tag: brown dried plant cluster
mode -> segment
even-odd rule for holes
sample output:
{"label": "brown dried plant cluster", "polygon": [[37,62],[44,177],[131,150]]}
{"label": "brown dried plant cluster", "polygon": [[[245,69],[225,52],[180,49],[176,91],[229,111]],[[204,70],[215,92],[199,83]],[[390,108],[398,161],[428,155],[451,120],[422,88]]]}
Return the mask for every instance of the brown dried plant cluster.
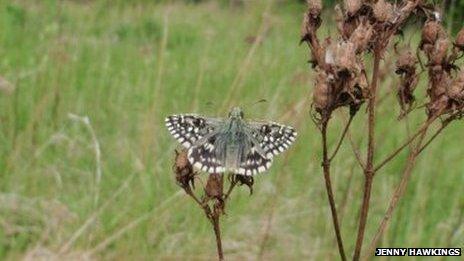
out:
{"label": "brown dried plant cluster", "polygon": [[[358,232],[352,260],[360,260],[368,213],[373,179],[376,173],[407,147],[411,148],[401,180],[392,196],[389,207],[365,256],[368,258],[377,244],[399,199],[403,194],[409,177],[417,157],[429,143],[433,141],[450,122],[461,117],[464,110],[464,72],[459,70],[458,59],[464,55],[464,29],[461,30],[453,41],[441,24],[441,13],[423,0],[407,0],[391,2],[384,0],[344,0],[343,4],[335,7],[337,35],[320,40],[317,32],[322,23],[322,0],[307,0],[308,8],[303,18],[301,41],[307,43],[311,56],[311,63],[315,72],[315,82],[313,90],[312,116],[322,134],[323,155],[322,164],[335,233],[341,259],[346,261],[346,257],[330,176],[331,164],[351,126],[353,117],[359,112],[362,105],[366,103],[367,117],[367,141],[364,160],[360,155],[360,151],[353,148],[353,154],[363,171],[364,177],[364,187],[362,203],[360,210]],[[428,83],[425,97],[426,119],[423,125],[399,147],[377,164],[375,156],[377,151],[376,144],[375,125],[377,120],[376,109],[382,104],[377,101],[382,75],[381,61],[385,59],[386,53],[396,53],[395,71],[399,78],[395,89],[400,111],[400,120],[415,109],[424,108],[418,105],[414,92],[423,83]],[[329,155],[327,138],[328,126],[335,110],[344,107],[348,109],[350,117],[333,152]],[[407,44],[392,43],[396,36],[401,35],[406,23],[415,23],[420,26],[424,20],[421,42],[417,45],[417,51],[413,52]],[[442,125],[426,142],[427,132],[435,121]],[[358,132],[363,127],[359,125]],[[366,66],[368,62],[373,64]]]}
{"label": "brown dried plant cluster", "polygon": [[224,259],[220,229],[220,217],[225,214],[226,204],[229,197],[236,186],[246,185],[250,190],[250,195],[252,191],[254,181],[252,176],[247,176],[230,174],[228,177],[229,185],[227,191],[224,192],[224,174],[209,174],[206,184],[203,187],[204,194],[200,196],[195,192],[195,181],[198,177],[198,173],[194,171],[194,170],[188,159],[186,150],[179,151],[175,151],[175,157],[173,169],[177,183],[197,204],[204,212],[206,217],[211,223],[215,233],[219,261]]}

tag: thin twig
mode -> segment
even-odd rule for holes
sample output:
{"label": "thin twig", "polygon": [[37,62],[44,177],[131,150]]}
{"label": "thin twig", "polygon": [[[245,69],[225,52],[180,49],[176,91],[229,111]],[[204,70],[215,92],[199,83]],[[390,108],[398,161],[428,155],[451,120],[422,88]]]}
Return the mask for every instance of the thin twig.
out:
{"label": "thin twig", "polygon": [[[335,233],[339,252],[340,256],[342,260],[346,260],[346,256],[344,250],[338,218],[335,201],[332,188],[330,173],[330,160],[328,157],[327,132],[328,120],[323,121],[321,131],[323,143],[323,163],[322,163],[327,194],[330,206]],[[346,132],[346,127],[343,136]],[[349,126],[349,124],[346,125]]]}
{"label": "thin twig", "polygon": [[352,150],[358,163],[363,170],[365,169],[365,164],[362,159],[360,153],[359,149],[356,145],[353,140],[353,138],[349,130],[348,129],[347,135],[349,139]]}
{"label": "thin twig", "polygon": [[393,212],[396,208],[400,199],[404,193],[413,169],[415,165],[418,154],[418,150],[421,146],[424,139],[426,135],[428,128],[426,128],[421,134],[418,141],[416,146],[410,153],[408,157],[407,164],[403,173],[400,183],[398,184],[392,197],[388,208],[380,224],[376,233],[373,238],[367,251],[363,258],[363,259],[367,259],[373,253],[391,218]]}
{"label": "thin twig", "polygon": [[349,128],[351,124],[354,117],[354,115],[350,115],[350,117],[344,129],[337,145],[336,148],[332,154],[329,158],[329,162],[331,162],[338,152],[344,139],[345,138]]}
{"label": "thin twig", "polygon": [[424,130],[428,128],[432,122],[430,121],[426,121],[421,128],[417,131],[416,131],[414,135],[413,135],[399,147],[395,150],[388,156],[385,159],[381,161],[381,163],[376,166],[374,170],[375,170],[376,173],[379,170],[394,158],[405,148],[412,142],[420,135],[424,132]]}
{"label": "thin twig", "polygon": [[446,128],[449,123],[450,122],[444,122],[436,132],[425,142],[423,146],[419,149],[418,154],[422,153],[422,152],[437,136]]}

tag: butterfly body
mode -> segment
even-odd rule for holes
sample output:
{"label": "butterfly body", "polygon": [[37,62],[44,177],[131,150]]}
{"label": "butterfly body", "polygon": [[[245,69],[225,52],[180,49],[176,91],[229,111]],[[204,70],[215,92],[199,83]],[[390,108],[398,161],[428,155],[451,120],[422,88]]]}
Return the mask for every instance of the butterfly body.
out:
{"label": "butterfly body", "polygon": [[247,175],[254,175],[265,171],[271,166],[273,157],[289,147],[296,137],[296,133],[292,127],[282,125],[270,122],[261,123],[257,122],[248,122],[244,120],[243,113],[240,108],[236,107],[231,110],[227,119],[208,118],[196,115],[187,114],[183,115],[173,115],[166,118],[166,126],[171,133],[188,151],[188,158],[190,162],[195,168],[211,173],[232,172],[236,174]]}

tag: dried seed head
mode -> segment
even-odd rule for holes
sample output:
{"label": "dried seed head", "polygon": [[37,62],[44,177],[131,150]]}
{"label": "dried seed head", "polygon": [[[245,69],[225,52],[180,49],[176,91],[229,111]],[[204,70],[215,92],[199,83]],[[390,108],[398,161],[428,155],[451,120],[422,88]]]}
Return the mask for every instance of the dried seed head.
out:
{"label": "dried seed head", "polygon": [[462,51],[464,51],[464,26],[458,33],[455,40],[455,46],[459,48]]}
{"label": "dried seed head", "polygon": [[356,48],[354,44],[350,41],[346,41],[336,44],[335,61],[334,65],[337,67],[337,71],[340,72],[344,71],[345,72],[354,72],[356,68]]}
{"label": "dried seed head", "polygon": [[362,4],[361,0],[344,0],[344,6],[348,16],[352,16],[356,14],[359,9],[361,8]]}
{"label": "dried seed head", "polygon": [[253,190],[254,180],[252,176],[238,175],[234,175],[233,177],[238,184],[238,185],[243,186],[241,185],[245,185],[249,188],[250,194],[250,196],[253,192]]}
{"label": "dried seed head", "polygon": [[209,175],[206,186],[205,187],[205,194],[206,194],[208,198],[215,198],[221,200],[222,200],[223,192],[223,181],[222,176],[223,175],[214,173]]}
{"label": "dried seed head", "polygon": [[374,5],[373,9],[374,17],[380,22],[386,22],[391,20],[393,16],[394,13],[393,6],[389,3],[384,0],[378,0]]}
{"label": "dried seed head", "polygon": [[431,59],[434,65],[435,64],[442,64],[445,60],[447,56],[449,45],[450,47],[450,42],[448,38],[446,37],[442,37],[444,38],[440,38],[436,41],[434,50]]}
{"label": "dried seed head", "polygon": [[308,9],[311,14],[314,15],[320,15],[322,8],[322,1],[320,0],[307,0]]}
{"label": "dried seed head", "polygon": [[176,180],[179,186],[180,186],[185,189],[190,189],[190,184],[193,188],[194,186],[194,178],[196,174],[193,170],[192,166],[188,160],[188,158],[186,150],[183,150],[179,152],[175,150],[175,162],[173,168],[173,170],[176,176]]}
{"label": "dried seed head", "polygon": [[416,56],[415,56],[409,48],[401,53],[400,54],[396,62],[396,73],[399,74],[411,74],[415,72],[416,65],[418,61]]}
{"label": "dried seed head", "polygon": [[313,94],[313,105],[317,112],[321,114],[328,109],[330,102],[330,91],[329,87],[327,74],[323,71],[318,71],[316,78],[315,86]]}
{"label": "dried seed head", "polygon": [[351,42],[355,45],[356,49],[356,53],[360,53],[368,49],[373,33],[373,29],[371,25],[367,23],[367,24],[362,23],[358,26],[351,35],[350,38],[350,42]]}
{"label": "dried seed head", "polygon": [[422,30],[422,45],[425,44],[435,44],[435,43],[438,39],[438,38],[444,34],[444,30],[439,22],[434,20],[428,20],[424,25],[423,29]]}
{"label": "dried seed head", "polygon": [[305,12],[302,25],[301,28],[301,42],[305,41],[309,41],[315,34],[321,23],[321,19],[320,16],[322,8],[322,4],[320,0],[308,0],[307,2],[308,6],[308,10]]}
{"label": "dried seed head", "polygon": [[451,85],[449,85],[447,90],[447,94],[452,100],[457,101],[460,103],[464,103],[464,71],[460,71],[460,72],[457,76],[453,81]]}

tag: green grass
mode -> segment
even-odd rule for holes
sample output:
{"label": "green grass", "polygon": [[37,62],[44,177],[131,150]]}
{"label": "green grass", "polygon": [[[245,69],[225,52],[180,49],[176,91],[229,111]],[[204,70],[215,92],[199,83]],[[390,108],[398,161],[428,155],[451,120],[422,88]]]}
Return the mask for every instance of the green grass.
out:
{"label": "green grass", "polygon": [[[244,106],[247,118],[273,119],[296,126],[299,134],[296,144],[283,156],[278,158],[270,172],[255,179],[254,193],[251,197],[245,187],[234,192],[222,223],[225,253],[231,259],[256,258],[260,250],[267,226],[270,236],[263,249],[266,259],[289,260],[336,258],[337,254],[320,165],[321,144],[319,134],[309,116],[311,84],[307,48],[298,44],[300,21],[304,6],[274,4],[264,18],[265,2],[251,4],[243,9],[213,3],[191,4],[160,4],[101,1],[36,1],[0,1],[0,74],[17,87],[12,94],[0,93],[0,258],[13,260],[42,251],[58,252],[69,242],[69,255],[79,258],[89,254],[102,259],[212,259],[216,256],[213,232],[202,212],[176,186],[171,169],[176,143],[163,126],[164,116],[189,111],[220,117],[227,110],[224,101]],[[456,122],[420,158],[405,196],[382,243],[386,246],[419,247],[462,247],[464,243],[463,227],[458,223],[463,208],[464,166],[462,162],[462,122]],[[334,163],[334,183],[337,202],[348,201],[342,211],[343,235],[349,251],[353,250],[361,195],[362,175],[353,158],[349,146],[345,143]],[[406,153],[382,171],[375,181],[366,238],[369,242],[384,211],[394,187],[399,180]],[[380,110],[378,160],[404,141],[406,130],[404,123],[397,123],[398,110],[391,109],[395,101],[392,96]],[[97,163],[94,144],[89,127],[69,114],[88,118],[101,148],[101,181],[97,182]],[[244,39],[264,31],[264,41],[254,47]],[[423,111],[419,111],[411,117],[412,129],[424,118]],[[353,134],[355,139],[361,141],[367,135],[358,127]],[[333,145],[342,124],[334,124],[331,139]],[[365,116],[362,108],[355,124],[361,127]],[[250,105],[263,98],[269,103]],[[326,32],[336,29],[322,28]]]}

